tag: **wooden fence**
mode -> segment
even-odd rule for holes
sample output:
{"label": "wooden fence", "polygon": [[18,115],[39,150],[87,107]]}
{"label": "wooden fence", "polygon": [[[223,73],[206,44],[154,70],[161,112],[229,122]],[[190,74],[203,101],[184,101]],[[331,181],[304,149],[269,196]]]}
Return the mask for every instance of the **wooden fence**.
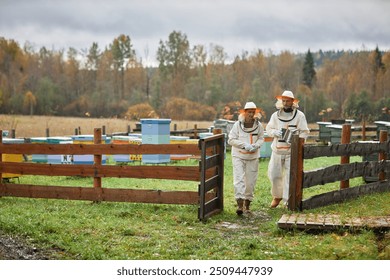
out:
{"label": "wooden fence", "polygon": [[[386,192],[390,191],[390,183],[388,179],[390,168],[390,162],[387,158],[387,155],[390,151],[390,141],[387,141],[387,131],[380,131],[380,141],[362,142],[349,143],[350,137],[350,125],[346,124],[343,127],[343,133],[341,144],[336,144],[328,146],[316,146],[304,145],[304,140],[295,135],[292,140],[291,151],[290,183],[289,192],[288,209],[293,211],[320,207],[350,199],[366,194],[380,192]],[[304,171],[304,159],[311,159],[324,156],[329,157],[341,157],[340,164],[310,171]],[[336,181],[340,181],[340,189],[335,191],[313,196],[307,199],[303,200],[303,189]],[[360,186],[349,188],[349,179],[357,177],[364,177],[366,176],[378,176],[378,181]],[[374,154],[378,154],[378,160],[349,163],[349,156],[369,156]]]}
{"label": "wooden fence", "polygon": [[[101,144],[102,135],[100,128],[94,130],[94,144],[43,144],[39,143],[27,144],[3,144],[1,130],[0,134],[0,196],[81,200],[173,204],[199,204],[198,213],[198,219],[203,220],[223,210],[224,156],[224,134],[216,135],[199,140],[198,144],[145,144],[139,145],[131,144],[127,145],[119,144]],[[102,155],[115,155],[116,154],[190,154],[200,158],[199,166],[155,165],[102,165]],[[147,178],[192,181],[199,181],[198,191],[171,191],[118,188],[102,188],[102,179],[107,177],[128,178],[138,178],[143,179]],[[16,184],[5,183],[2,179],[2,173],[14,173],[23,175],[72,176],[93,177],[93,187],[74,187]],[[94,155],[94,163],[77,165],[71,164],[48,164],[25,162],[2,162],[2,154],[20,154],[29,155],[33,154],[60,155]]]}

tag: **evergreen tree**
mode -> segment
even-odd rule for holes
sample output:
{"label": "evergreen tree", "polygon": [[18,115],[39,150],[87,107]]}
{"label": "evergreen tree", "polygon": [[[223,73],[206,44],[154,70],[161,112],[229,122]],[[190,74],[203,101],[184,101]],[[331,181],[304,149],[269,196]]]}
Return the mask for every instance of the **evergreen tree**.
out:
{"label": "evergreen tree", "polygon": [[309,49],[306,55],[305,60],[303,67],[303,79],[302,83],[310,88],[313,86],[316,74],[316,72],[314,68],[314,60],[312,55]]}
{"label": "evergreen tree", "polygon": [[382,55],[378,47],[379,46],[377,46],[374,52],[374,66],[373,64],[374,73],[377,74],[380,70],[383,71],[385,70],[385,66],[383,62],[382,61]]}
{"label": "evergreen tree", "polygon": [[190,45],[186,34],[182,33],[179,31],[174,31],[169,34],[169,38],[168,41],[164,42],[161,39],[160,41],[156,56],[159,63],[159,68],[162,73],[166,73],[170,74],[174,78],[180,73],[187,70],[191,64]]}
{"label": "evergreen tree", "polygon": [[115,38],[110,48],[113,56],[114,62],[114,67],[115,71],[120,72],[121,76],[120,83],[120,92],[119,96],[122,101],[125,95],[124,82],[124,74],[128,64],[130,63],[128,62],[136,57],[130,37],[127,35],[122,34]]}
{"label": "evergreen tree", "polygon": [[[190,44],[185,33],[174,31],[169,35],[168,41],[164,42],[160,40],[159,47],[156,56],[159,63],[159,69],[162,75],[162,87],[165,87],[164,93],[178,97],[182,97],[184,92],[185,86],[190,74],[191,58]],[[169,97],[168,95],[163,97]]]}
{"label": "evergreen tree", "polygon": [[379,80],[382,75],[385,71],[386,69],[384,64],[382,61],[382,55],[378,47],[378,45],[374,51],[373,51],[371,55],[372,71],[372,88],[371,86],[372,93],[375,99],[379,97],[380,95],[379,90],[380,92],[380,82]]}

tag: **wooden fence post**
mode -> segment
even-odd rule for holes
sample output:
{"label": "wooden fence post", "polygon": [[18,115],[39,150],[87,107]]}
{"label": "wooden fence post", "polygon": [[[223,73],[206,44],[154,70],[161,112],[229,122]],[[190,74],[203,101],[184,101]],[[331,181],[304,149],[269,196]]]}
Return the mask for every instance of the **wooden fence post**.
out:
{"label": "wooden fence post", "polygon": [[362,125],[362,141],[366,141],[366,122],[365,117],[363,114]]}
{"label": "wooden fence post", "polygon": [[289,191],[288,200],[288,209],[292,211],[297,211],[301,210],[302,205],[303,189],[302,185],[303,181],[303,163],[304,165],[303,157],[303,153],[304,139],[299,137],[297,134],[292,137],[291,148],[290,171]]}
{"label": "wooden fence post", "polygon": [[[381,130],[380,132],[379,139],[381,143],[386,142],[388,137],[388,133],[387,131]],[[386,160],[387,160],[387,154],[384,152],[380,152],[378,158],[379,161]],[[382,171],[382,172],[379,173],[378,178],[379,176],[379,181],[381,181],[385,180],[386,174],[386,173]]]}
{"label": "wooden fence post", "polygon": [[[93,185],[94,187],[98,198],[97,201],[101,201],[102,191],[102,181],[101,177],[96,176],[95,178],[94,176],[94,181]],[[102,133],[101,128],[95,128],[94,131],[94,144],[101,144],[102,140]],[[94,157],[94,166],[101,166],[102,162],[102,155],[100,154],[95,154]]]}
{"label": "wooden fence post", "polygon": [[193,135],[194,139],[197,139],[198,138],[197,125],[196,123],[194,126],[194,137]]}
{"label": "wooden fence post", "polygon": [[[4,131],[0,130],[0,145],[3,141],[3,132]],[[2,172],[0,172],[0,185],[2,189],[3,184],[2,179],[3,181],[2,176]],[[3,155],[1,151],[0,152],[0,164],[2,161],[2,155]],[[1,198],[1,193],[0,196]]]}
{"label": "wooden fence post", "polygon": [[[213,133],[213,135],[223,134],[222,133],[222,129],[217,128],[219,129],[214,129],[212,133]],[[226,152],[224,151],[219,151],[215,150],[217,149],[221,146],[216,146],[215,148],[214,146],[215,153],[223,154]]]}
{"label": "wooden fence post", "polygon": [[[342,144],[349,144],[351,139],[351,124],[343,124],[342,128],[341,143]],[[345,181],[340,181],[340,189],[350,188],[349,187],[349,180],[343,180]],[[341,164],[348,164],[350,161],[350,157],[348,156],[341,156]]]}

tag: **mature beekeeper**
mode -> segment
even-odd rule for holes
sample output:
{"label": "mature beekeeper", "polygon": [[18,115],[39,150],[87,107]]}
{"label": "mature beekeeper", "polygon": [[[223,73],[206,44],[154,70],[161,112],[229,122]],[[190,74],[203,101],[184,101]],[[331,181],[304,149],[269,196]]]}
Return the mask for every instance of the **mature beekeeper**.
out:
{"label": "mature beekeeper", "polygon": [[271,203],[271,208],[277,207],[281,201],[286,205],[288,200],[289,190],[290,171],[291,151],[288,137],[294,134],[298,134],[300,138],[306,139],[310,132],[308,126],[304,113],[298,110],[298,100],[294,98],[293,92],[285,90],[282,95],[276,97],[277,100],[276,105],[277,111],[273,113],[266,127],[267,135],[274,138],[271,146],[272,152],[267,173],[271,183],[271,192],[273,199]]}
{"label": "mature beekeeper", "polygon": [[232,146],[233,179],[235,198],[237,205],[236,215],[241,215],[245,212],[250,212],[250,205],[254,197],[254,189],[257,181],[260,152],[260,148],[264,141],[264,129],[260,121],[261,115],[261,110],[257,108],[254,102],[247,102],[244,107],[244,110],[240,114],[237,121],[234,124],[229,134],[228,140],[228,144]]}

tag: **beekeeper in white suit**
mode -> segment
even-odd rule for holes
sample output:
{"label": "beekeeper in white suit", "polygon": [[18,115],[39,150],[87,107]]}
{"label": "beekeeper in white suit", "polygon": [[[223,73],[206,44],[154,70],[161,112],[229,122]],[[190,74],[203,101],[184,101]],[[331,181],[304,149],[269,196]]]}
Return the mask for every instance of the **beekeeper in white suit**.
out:
{"label": "beekeeper in white suit", "polygon": [[264,129],[260,121],[261,115],[261,110],[256,107],[255,103],[251,102],[247,102],[244,107],[244,110],[240,112],[238,119],[234,124],[229,134],[228,140],[228,144],[232,146],[233,180],[235,196],[235,199],[237,203],[236,215],[241,215],[245,212],[250,212],[250,204],[254,197],[254,189],[257,181],[260,152],[260,148],[264,141]]}
{"label": "beekeeper in white suit", "polygon": [[310,133],[304,113],[298,110],[298,100],[294,98],[293,92],[289,91],[284,91],[281,96],[277,96],[276,106],[278,110],[272,114],[266,128],[267,135],[274,138],[271,145],[272,151],[268,169],[268,176],[271,182],[271,192],[273,199],[271,203],[271,208],[276,208],[283,199],[285,205],[288,200],[289,190],[290,168],[291,154],[290,143],[284,139],[285,133],[289,133],[288,130],[298,134],[300,138],[306,139],[309,133]]}

